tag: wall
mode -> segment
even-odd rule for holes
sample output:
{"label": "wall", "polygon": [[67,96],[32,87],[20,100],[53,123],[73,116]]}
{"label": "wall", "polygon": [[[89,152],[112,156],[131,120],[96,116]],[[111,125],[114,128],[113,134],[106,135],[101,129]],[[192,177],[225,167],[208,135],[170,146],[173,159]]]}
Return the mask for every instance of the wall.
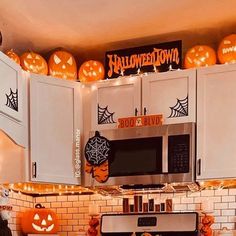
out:
{"label": "wall", "polygon": [[[19,229],[19,212],[30,207],[35,203],[41,203],[46,207],[50,207],[56,211],[60,220],[60,236],[77,236],[79,231],[80,231],[83,236],[88,228],[89,214],[88,216],[89,205],[94,203],[98,205],[100,213],[122,212],[122,197],[118,197],[102,196],[97,194],[93,195],[84,195],[58,196],[38,197],[34,198],[23,195],[13,194],[11,201],[13,205],[13,217],[10,223],[11,228],[14,232],[14,236],[21,236]],[[156,203],[163,201],[167,198],[172,198],[173,200],[175,211],[196,211],[200,212],[202,207],[201,202],[206,199],[213,201],[214,207],[215,224],[213,226],[214,229],[219,229],[223,227],[227,227],[231,229],[236,229],[236,189],[224,189],[222,190],[206,190],[193,193],[189,192],[170,194],[156,194],[144,195],[143,198],[154,198]]]}

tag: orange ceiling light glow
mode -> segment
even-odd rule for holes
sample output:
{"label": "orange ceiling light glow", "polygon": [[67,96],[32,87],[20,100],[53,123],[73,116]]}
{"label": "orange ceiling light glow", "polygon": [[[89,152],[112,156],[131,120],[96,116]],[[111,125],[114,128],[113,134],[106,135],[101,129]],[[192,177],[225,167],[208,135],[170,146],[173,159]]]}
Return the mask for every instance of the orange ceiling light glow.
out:
{"label": "orange ceiling light glow", "polygon": [[235,63],[236,61],[236,34],[232,34],[228,36],[227,36],[220,42],[217,53],[218,54],[218,58],[220,62],[220,63],[224,64],[225,63]]}
{"label": "orange ceiling light glow", "polygon": [[197,67],[208,66],[216,64],[216,55],[215,51],[211,47],[204,45],[196,45],[188,50],[185,56],[184,65],[185,68],[192,68]]}

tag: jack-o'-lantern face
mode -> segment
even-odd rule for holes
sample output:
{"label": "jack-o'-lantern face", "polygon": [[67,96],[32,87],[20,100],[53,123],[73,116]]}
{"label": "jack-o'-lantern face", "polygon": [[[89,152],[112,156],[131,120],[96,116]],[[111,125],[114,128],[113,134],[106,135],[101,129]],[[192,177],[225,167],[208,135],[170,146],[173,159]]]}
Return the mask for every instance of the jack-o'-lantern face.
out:
{"label": "jack-o'-lantern face", "polygon": [[18,55],[13,51],[13,49],[10,50],[5,52],[6,55],[13,60],[18,64],[20,65],[20,59]]}
{"label": "jack-o'-lantern face", "polygon": [[27,71],[30,72],[34,73],[39,74],[47,75],[48,73],[48,68],[47,63],[44,58],[40,55],[36,53],[32,52],[27,52],[23,54],[22,54],[20,58],[22,68]]}
{"label": "jack-o'-lantern face", "polygon": [[87,82],[100,80],[104,79],[104,68],[102,63],[98,61],[90,60],[91,61],[87,61],[82,64],[79,70],[79,78],[80,82]]}
{"label": "jack-o'-lantern face", "polygon": [[231,34],[223,39],[220,44],[218,48],[218,58],[220,62],[220,63],[224,64],[225,63],[235,63],[236,61],[236,34]]}
{"label": "jack-o'-lantern face", "polygon": [[53,76],[54,77],[61,78],[69,80],[76,80],[77,78],[77,67],[76,62],[73,56],[69,53],[65,51],[56,51],[50,56],[49,63],[49,74]]}
{"label": "jack-o'-lantern face", "polygon": [[21,220],[21,226],[23,233],[28,234],[32,233],[45,234],[50,234],[57,233],[58,229],[58,223],[56,215],[56,213],[49,209],[47,209],[43,208],[40,204],[37,204],[36,207],[40,205],[38,208],[32,209],[27,211],[23,213]]}
{"label": "jack-o'-lantern face", "polygon": [[197,45],[187,51],[185,58],[184,65],[185,63],[185,68],[191,68],[205,66],[214,65],[216,62],[216,55],[215,51],[211,47],[204,45]]}

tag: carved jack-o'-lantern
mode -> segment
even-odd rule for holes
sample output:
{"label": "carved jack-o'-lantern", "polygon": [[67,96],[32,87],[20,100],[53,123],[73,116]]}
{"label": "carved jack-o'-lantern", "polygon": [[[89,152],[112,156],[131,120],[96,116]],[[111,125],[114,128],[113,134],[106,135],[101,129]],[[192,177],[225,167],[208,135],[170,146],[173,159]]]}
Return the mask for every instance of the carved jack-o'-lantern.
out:
{"label": "carved jack-o'-lantern", "polygon": [[55,52],[50,56],[50,57],[48,65],[49,65],[49,74],[55,77],[60,78],[71,80],[76,80],[77,78],[77,67],[76,62],[73,56],[69,53],[65,51],[60,50]]}
{"label": "carved jack-o'-lantern", "polygon": [[236,34],[232,34],[228,36],[227,36],[223,39],[219,45],[218,50],[218,60],[219,58],[220,63],[224,64],[225,63],[235,63],[236,61]]}
{"label": "carved jack-o'-lantern", "polygon": [[53,234],[58,232],[58,228],[59,226],[57,218],[55,212],[49,209],[43,208],[41,204],[37,204],[34,209],[31,209],[23,213],[21,219],[21,227],[24,234],[32,234],[30,233],[39,234]]}
{"label": "carved jack-o'-lantern", "polygon": [[13,60],[18,64],[20,64],[20,59],[18,55],[13,51],[13,49],[10,50],[5,52],[6,55]]}
{"label": "carved jack-o'-lantern", "polygon": [[32,52],[27,52],[23,54],[22,54],[20,58],[22,68],[27,71],[30,72],[38,74],[42,74],[47,75],[48,73],[48,68],[47,63],[44,58],[40,55],[36,53]]}
{"label": "carved jack-o'-lantern", "polygon": [[80,82],[87,82],[100,80],[104,79],[104,68],[102,63],[98,61],[92,60],[88,61],[87,61],[82,64],[79,70],[79,78]]}
{"label": "carved jack-o'-lantern", "polygon": [[215,51],[211,47],[204,45],[197,45],[188,50],[185,56],[185,59],[184,64],[185,68],[189,68],[205,66],[214,65],[216,62],[216,55]]}

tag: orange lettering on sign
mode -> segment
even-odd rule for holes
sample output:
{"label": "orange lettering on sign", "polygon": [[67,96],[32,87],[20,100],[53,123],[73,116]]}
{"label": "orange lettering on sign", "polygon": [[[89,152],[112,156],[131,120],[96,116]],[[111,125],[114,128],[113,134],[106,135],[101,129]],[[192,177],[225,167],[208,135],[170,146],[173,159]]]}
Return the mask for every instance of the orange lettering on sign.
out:
{"label": "orange lettering on sign", "polygon": [[161,115],[151,115],[147,116],[139,116],[133,117],[119,118],[118,121],[118,128],[127,128],[140,127],[151,126],[155,126],[162,125],[163,120],[163,116]]}

